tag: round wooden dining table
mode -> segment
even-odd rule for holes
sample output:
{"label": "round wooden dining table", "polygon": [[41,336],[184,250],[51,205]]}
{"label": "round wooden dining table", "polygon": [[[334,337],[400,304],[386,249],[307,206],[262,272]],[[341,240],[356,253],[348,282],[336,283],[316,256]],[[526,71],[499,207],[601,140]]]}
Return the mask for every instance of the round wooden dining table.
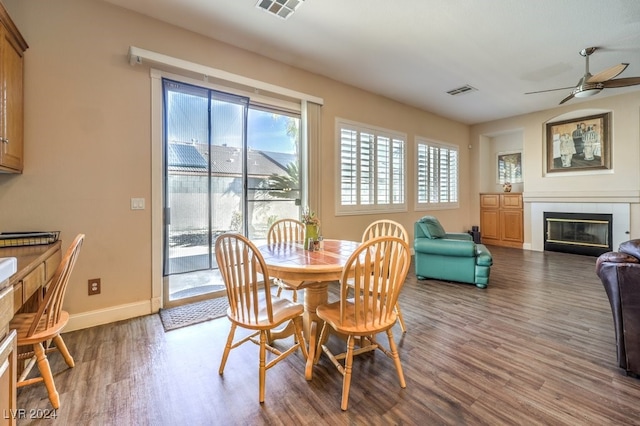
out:
{"label": "round wooden dining table", "polygon": [[[292,287],[305,290],[304,299],[304,312],[303,316],[304,334],[309,346],[305,375],[307,381],[312,379],[312,370],[317,351],[322,350],[318,346],[318,334],[324,322],[317,317],[316,312],[317,307],[328,302],[328,287],[331,282],[338,281],[341,277],[343,268],[350,256],[361,243],[352,241],[324,239],[323,249],[318,251],[311,251],[304,248],[302,243],[286,242],[258,245],[257,247],[264,259],[271,277],[279,278],[288,282],[300,282]],[[280,336],[276,333],[271,334],[274,339],[285,336],[289,331],[284,331]]]}

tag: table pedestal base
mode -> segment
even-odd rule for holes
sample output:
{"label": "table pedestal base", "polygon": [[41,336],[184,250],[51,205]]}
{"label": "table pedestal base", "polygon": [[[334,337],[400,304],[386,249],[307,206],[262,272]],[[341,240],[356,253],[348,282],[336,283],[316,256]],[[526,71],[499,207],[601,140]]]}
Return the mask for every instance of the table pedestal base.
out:
{"label": "table pedestal base", "polygon": [[325,322],[316,316],[316,307],[328,303],[328,282],[315,282],[305,288],[304,304],[305,308],[303,316],[303,328],[305,337],[308,343],[308,357],[305,370],[305,378],[311,381],[313,372],[312,371],[316,355],[321,350],[318,346],[319,334]]}

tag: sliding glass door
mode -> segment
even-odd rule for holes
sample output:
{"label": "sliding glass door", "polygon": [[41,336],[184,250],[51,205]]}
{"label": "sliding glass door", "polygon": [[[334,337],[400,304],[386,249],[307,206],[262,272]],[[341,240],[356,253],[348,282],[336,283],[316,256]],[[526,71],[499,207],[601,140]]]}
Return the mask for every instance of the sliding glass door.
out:
{"label": "sliding glass door", "polygon": [[214,250],[216,237],[225,232],[240,232],[252,239],[265,238],[267,229],[273,221],[286,217],[299,218],[300,195],[299,116],[267,107],[251,105],[249,98],[165,79],[163,83],[164,103],[164,224],[164,243],[165,307],[178,300],[200,298],[223,289],[217,270]]}

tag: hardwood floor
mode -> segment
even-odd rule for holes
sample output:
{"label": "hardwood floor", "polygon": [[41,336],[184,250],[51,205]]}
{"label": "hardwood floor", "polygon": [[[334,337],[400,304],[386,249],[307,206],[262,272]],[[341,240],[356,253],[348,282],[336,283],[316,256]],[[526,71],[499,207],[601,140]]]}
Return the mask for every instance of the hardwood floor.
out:
{"label": "hardwood floor", "polygon": [[[406,389],[400,389],[392,362],[380,352],[355,358],[348,412],[340,411],[341,377],[325,356],[315,368],[313,381],[304,380],[304,363],[299,352],[267,372],[265,404],[258,404],[258,347],[248,344],[231,352],[223,377],[217,371],[230,323],[224,318],[165,333],[157,314],[65,334],[64,338],[77,364],[70,370],[57,352],[49,356],[62,403],[56,420],[19,419],[18,424],[137,425],[375,424],[436,425],[640,425],[640,380],[627,376],[617,366],[612,314],[603,287],[595,273],[595,257],[490,247],[494,260],[489,287],[483,290],[470,285],[427,280],[418,282],[412,269],[400,299],[408,333],[402,336],[398,324],[394,329],[407,383]],[[50,408],[44,387],[37,385],[19,389],[18,406],[26,411]]]}

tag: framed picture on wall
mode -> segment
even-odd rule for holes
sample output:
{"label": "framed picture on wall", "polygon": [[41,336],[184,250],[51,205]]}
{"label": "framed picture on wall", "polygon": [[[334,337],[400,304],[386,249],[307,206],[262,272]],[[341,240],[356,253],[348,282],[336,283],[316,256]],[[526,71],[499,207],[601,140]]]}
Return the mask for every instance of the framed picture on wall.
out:
{"label": "framed picture on wall", "polygon": [[611,169],[610,153],[611,149],[610,126],[610,112],[594,115],[546,124],[547,172],[551,173],[597,169]]}
{"label": "framed picture on wall", "polygon": [[509,152],[497,152],[497,184],[512,183],[519,183],[523,182],[522,173],[522,153],[519,151],[513,151]]}

